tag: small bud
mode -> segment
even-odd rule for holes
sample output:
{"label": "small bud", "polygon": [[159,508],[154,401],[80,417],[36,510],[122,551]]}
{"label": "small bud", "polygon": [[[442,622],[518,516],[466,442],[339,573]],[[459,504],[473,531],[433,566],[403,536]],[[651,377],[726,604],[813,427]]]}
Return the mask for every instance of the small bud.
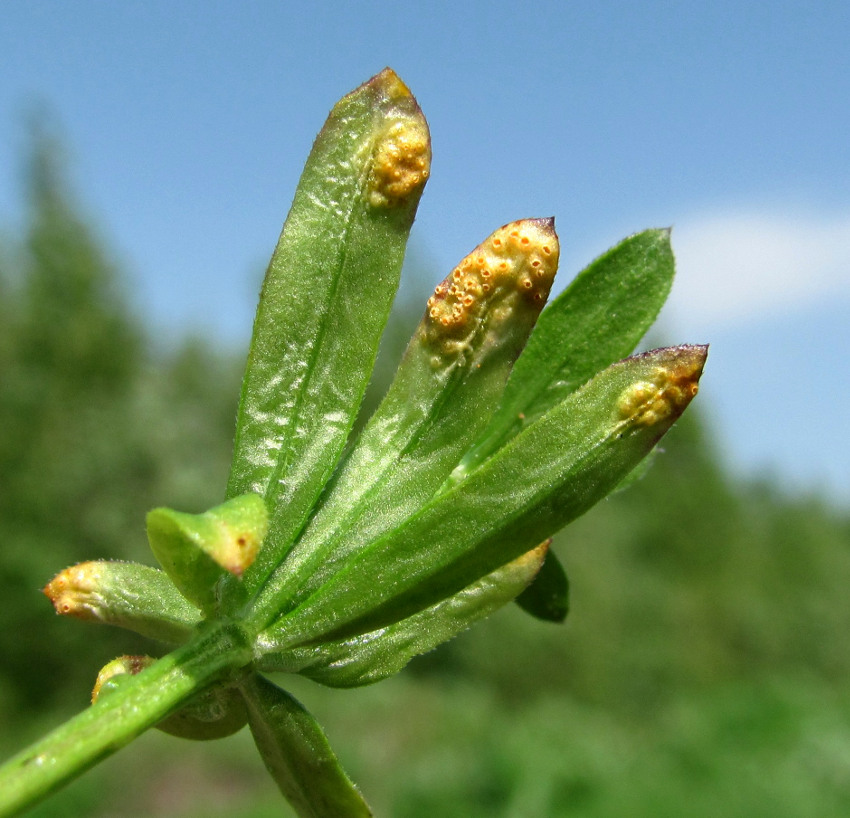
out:
{"label": "small bud", "polygon": [[107,695],[120,685],[124,677],[136,675],[157,661],[152,657],[144,655],[122,655],[106,664],[99,672],[92,693],[92,703],[96,702],[100,696]]}
{"label": "small bud", "polygon": [[177,737],[193,740],[212,740],[226,737],[235,733],[245,726],[248,718],[244,700],[240,692],[232,686],[217,685],[191,699],[181,708],[156,725],[157,729]]}

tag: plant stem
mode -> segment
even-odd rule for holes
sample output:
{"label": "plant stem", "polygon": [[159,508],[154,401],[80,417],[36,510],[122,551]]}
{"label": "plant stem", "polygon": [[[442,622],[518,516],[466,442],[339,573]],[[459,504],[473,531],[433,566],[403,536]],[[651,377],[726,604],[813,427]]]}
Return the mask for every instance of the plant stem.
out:
{"label": "plant stem", "polygon": [[96,703],[5,763],[0,769],[0,818],[12,816],[33,805],[104,758],[116,751],[163,718],[181,703],[220,677],[249,663],[252,658],[250,644],[241,630],[232,624],[219,623],[200,632],[192,641],[163,658]]}

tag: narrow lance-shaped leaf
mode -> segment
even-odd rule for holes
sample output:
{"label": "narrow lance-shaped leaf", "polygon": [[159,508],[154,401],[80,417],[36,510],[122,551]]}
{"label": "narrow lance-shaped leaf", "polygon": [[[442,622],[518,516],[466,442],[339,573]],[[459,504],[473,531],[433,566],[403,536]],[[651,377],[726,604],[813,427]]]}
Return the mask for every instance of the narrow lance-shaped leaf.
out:
{"label": "narrow lance-shaped leaf", "polygon": [[365,801],[340,766],[321,728],[312,716],[290,695],[261,676],[254,674],[243,685],[251,730],[264,762],[281,791],[301,818],[369,818],[372,813]]}
{"label": "narrow lance-shaped leaf", "polygon": [[[526,589],[547,557],[549,543],[546,542],[433,606],[391,625],[372,632],[349,638],[264,655],[258,662],[259,670],[297,672],[325,685],[336,687],[349,687],[370,684],[397,673],[414,657],[431,650],[465,630],[475,622],[486,617],[514,599]],[[261,639],[257,649],[262,652],[264,647]]]}
{"label": "narrow lance-shaped leaf", "polygon": [[201,620],[200,611],[183,597],[166,574],[158,569],[136,563],[107,561],[91,561],[78,564],[62,571],[47,584],[44,591],[53,604],[57,613],[84,620],[119,626],[136,632],[144,636],[172,643],[181,643],[187,640]]}
{"label": "narrow lance-shaped leaf", "polygon": [[239,577],[254,560],[267,531],[268,517],[264,501],[258,494],[246,494],[231,499],[201,514],[189,514],[162,508],[152,510],[147,516],[147,534],[152,551],[179,591],[189,600],[207,613],[212,613],[216,607],[219,582],[228,574]]}
{"label": "narrow lance-shaped leaf", "polygon": [[293,591],[302,599],[329,577],[349,554],[384,534],[422,506],[433,495],[486,424],[502,392],[512,364],[525,343],[544,304],[557,268],[559,246],[552,219],[528,219],[509,224],[499,229],[467,256],[436,289],[414,334],[391,387],[327,489],[316,514],[275,575],[257,606],[277,614]]}
{"label": "narrow lance-shaped leaf", "polygon": [[655,320],[670,291],[675,269],[669,229],[651,229],[628,237],[590,264],[542,314],[524,350],[516,362],[498,408],[487,427],[452,475],[447,487],[457,482],[542,414],[569,395],[602,369],[630,354]]}
{"label": "narrow lance-shaped leaf", "polygon": [[298,186],[291,209],[268,268],[257,313],[239,407],[228,497],[250,491],[265,495],[272,516],[268,540],[254,568],[244,577],[248,591],[260,584],[297,535],[337,461],[350,430],[372,370],[380,338],[397,288],[407,237],[430,166],[430,141],[427,126],[416,101],[395,73],[388,68],[344,98],[334,108],[316,140]]}
{"label": "narrow lance-shaped leaf", "polygon": [[281,648],[332,636],[337,638],[365,633],[406,617],[452,594],[514,558],[579,516],[605,495],[646,455],[694,397],[705,358],[706,347],[684,346],[647,352],[614,364],[533,423],[466,479],[428,504],[417,515],[351,559],[346,566],[298,608],[281,618],[263,637]]}

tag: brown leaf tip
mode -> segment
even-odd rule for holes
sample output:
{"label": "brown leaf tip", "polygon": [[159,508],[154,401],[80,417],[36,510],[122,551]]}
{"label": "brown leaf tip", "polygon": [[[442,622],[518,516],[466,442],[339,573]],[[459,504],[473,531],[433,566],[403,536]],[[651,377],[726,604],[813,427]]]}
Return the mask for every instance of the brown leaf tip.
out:
{"label": "brown leaf tip", "polygon": [[515,559],[511,564],[518,568],[529,572],[529,582],[538,573],[544,562],[552,542],[552,538],[548,538],[534,548]]}
{"label": "brown leaf tip", "polygon": [[625,389],[618,399],[617,408],[621,419],[634,426],[650,427],[680,415],[698,392],[698,383],[705,362],[707,346],[682,346],[668,350],[656,351],[665,354],[663,362],[656,367],[649,377],[634,383]]}

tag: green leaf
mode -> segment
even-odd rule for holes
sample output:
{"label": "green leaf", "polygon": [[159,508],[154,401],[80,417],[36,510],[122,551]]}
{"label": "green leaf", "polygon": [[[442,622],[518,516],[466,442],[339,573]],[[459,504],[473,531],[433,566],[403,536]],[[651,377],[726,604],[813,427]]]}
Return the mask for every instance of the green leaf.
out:
{"label": "green leaf", "polygon": [[152,551],[181,594],[208,614],[216,610],[218,583],[228,574],[239,576],[254,561],[267,530],[268,518],[264,500],[257,494],[246,494],[231,499],[201,514],[188,514],[165,508],[153,509],[147,516],[147,534]]}
{"label": "green leaf", "polygon": [[[475,582],[454,595],[397,623],[364,635],[264,655],[258,662],[258,669],[269,671],[297,672],[325,685],[336,687],[351,687],[373,683],[397,673],[415,656],[430,651],[522,594],[540,569],[548,549],[547,542]],[[258,650],[264,650],[261,642]]]}
{"label": "green leaf", "polygon": [[602,369],[630,354],[655,320],[670,291],[675,267],[668,229],[651,229],[626,238],[590,264],[542,314],[524,350],[516,362],[497,411],[486,429],[452,476],[449,485],[458,481],[527,426],[574,391]]}
{"label": "green leaf", "polygon": [[537,420],[459,484],[437,497],[401,526],[357,554],[307,601],[269,628],[263,638],[281,648],[326,638],[340,638],[367,632],[392,623],[436,603],[533,547],[584,512],[609,492],[643,458],[678,417],[696,393],[707,349],[701,346],[683,346],[647,352],[612,365]]}
{"label": "green leaf", "polygon": [[59,614],[121,627],[134,631],[144,636],[175,644],[183,643],[190,637],[201,620],[200,612],[179,593],[167,575],[158,569],[132,562],[90,561],[73,566],[59,573],[43,590]]}
{"label": "green leaf", "polygon": [[517,596],[516,601],[519,607],[536,618],[546,621],[561,623],[565,620],[569,610],[569,584],[565,570],[555,554],[550,548],[545,556],[545,560],[530,585]]}
{"label": "green leaf", "polygon": [[280,560],[302,526],[338,460],[364,393],[397,286],[407,237],[430,166],[430,138],[424,118],[410,91],[388,68],[344,98],[334,108],[316,140],[297,189],[291,209],[268,268],[255,321],[239,407],[228,496],[255,491],[267,499],[271,520],[268,542],[253,569],[245,577],[246,589],[255,589]]}
{"label": "green leaf", "polygon": [[248,714],[244,699],[239,690],[230,684],[217,684],[212,687],[194,696],[178,709],[156,725],[157,729],[174,736],[197,741],[214,740],[232,735],[242,729],[248,721]]}
{"label": "green leaf", "polygon": [[611,494],[613,495],[625,491],[635,484],[642,480],[648,474],[660,453],[663,453],[663,449],[656,448],[633,469],[615,488]]}
{"label": "green leaf", "polygon": [[372,813],[365,801],[340,766],[321,728],[312,716],[291,696],[261,676],[254,674],[242,685],[248,710],[250,728],[265,764],[281,791],[301,818],[368,818]]}
{"label": "green leaf", "polygon": [[389,391],[326,490],[316,514],[266,589],[259,605],[278,613],[292,588],[302,600],[336,570],[350,554],[378,538],[420,508],[433,495],[486,424],[503,390],[511,367],[526,342],[548,294],[557,266],[559,247],[552,219],[528,219],[505,225],[472,251],[437,288],[409,345]]}

